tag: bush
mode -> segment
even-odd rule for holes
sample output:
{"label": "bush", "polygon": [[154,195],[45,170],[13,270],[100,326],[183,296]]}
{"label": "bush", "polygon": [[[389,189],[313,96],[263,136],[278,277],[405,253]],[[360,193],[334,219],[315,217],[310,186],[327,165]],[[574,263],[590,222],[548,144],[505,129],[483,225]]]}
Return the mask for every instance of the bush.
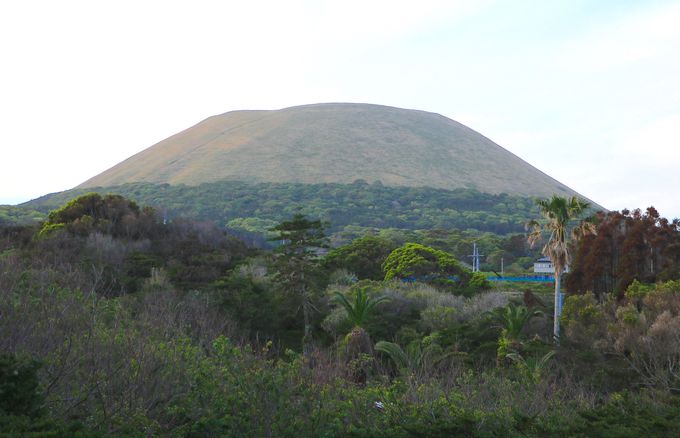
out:
{"label": "bush", "polygon": [[583,295],[572,295],[567,297],[564,303],[561,319],[565,336],[569,341],[589,347],[606,337],[607,329],[607,320],[601,307],[592,293],[588,293]]}
{"label": "bush", "polygon": [[472,273],[463,267],[448,253],[416,243],[406,243],[402,247],[395,249],[383,263],[382,268],[385,273],[385,281],[395,278],[426,282],[436,287],[461,293],[469,292],[468,288]]}
{"label": "bush", "polygon": [[43,401],[43,397],[40,391],[37,370],[41,367],[38,362],[29,358],[19,358],[14,355],[1,354],[0,357],[0,414],[9,415],[34,417],[40,414]]}
{"label": "bush", "polygon": [[381,280],[384,276],[381,266],[390,254],[395,249],[395,245],[384,239],[372,236],[368,236],[354,240],[350,244],[331,250],[326,257],[323,264],[330,269],[343,269],[354,274],[360,279]]}

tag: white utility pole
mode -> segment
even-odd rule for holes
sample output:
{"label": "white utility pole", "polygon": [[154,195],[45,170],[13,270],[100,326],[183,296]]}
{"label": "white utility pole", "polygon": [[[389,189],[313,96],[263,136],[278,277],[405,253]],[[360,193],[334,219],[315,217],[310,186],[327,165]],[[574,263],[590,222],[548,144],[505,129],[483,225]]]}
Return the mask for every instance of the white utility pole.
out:
{"label": "white utility pole", "polygon": [[483,255],[479,254],[479,250],[476,245],[475,241],[473,244],[473,253],[474,254],[467,256],[472,258],[472,271],[475,272],[480,272],[480,259]]}

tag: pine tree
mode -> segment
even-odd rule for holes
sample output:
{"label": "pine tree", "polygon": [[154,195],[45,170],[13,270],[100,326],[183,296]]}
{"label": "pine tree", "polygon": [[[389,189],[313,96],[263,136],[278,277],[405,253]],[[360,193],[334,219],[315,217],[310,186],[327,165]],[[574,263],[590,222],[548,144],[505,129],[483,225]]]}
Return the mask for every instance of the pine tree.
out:
{"label": "pine tree", "polygon": [[321,269],[320,263],[319,250],[327,246],[323,223],[318,220],[314,221],[308,220],[303,214],[295,214],[291,220],[282,222],[269,230],[277,233],[277,237],[273,239],[282,242],[275,252],[275,265],[279,284],[300,299],[303,313],[304,334],[302,342],[303,352],[307,357],[311,351],[312,341],[312,320],[313,300],[318,280],[318,274]]}

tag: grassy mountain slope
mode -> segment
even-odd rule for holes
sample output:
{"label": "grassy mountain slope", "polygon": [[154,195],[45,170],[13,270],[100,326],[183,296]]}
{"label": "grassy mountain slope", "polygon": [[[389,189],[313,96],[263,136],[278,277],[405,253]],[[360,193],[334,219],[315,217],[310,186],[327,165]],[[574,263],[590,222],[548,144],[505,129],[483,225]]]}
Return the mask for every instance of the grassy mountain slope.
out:
{"label": "grassy mountain slope", "polygon": [[470,188],[486,193],[504,193],[527,196],[571,195],[575,192],[466,126],[437,114],[368,104],[316,104],[271,111],[235,111],[212,117],[141,152],[83,183],[78,188],[115,186],[135,182],[145,182],[194,185],[218,181],[321,183],[351,183],[358,179],[394,186],[430,187],[447,189]]}

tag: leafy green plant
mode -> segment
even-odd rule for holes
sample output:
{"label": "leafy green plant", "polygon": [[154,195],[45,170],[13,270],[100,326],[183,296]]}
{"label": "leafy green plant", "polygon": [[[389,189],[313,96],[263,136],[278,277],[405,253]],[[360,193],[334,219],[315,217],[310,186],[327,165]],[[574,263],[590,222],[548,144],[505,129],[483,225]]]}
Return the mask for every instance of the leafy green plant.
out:
{"label": "leafy green plant", "polygon": [[385,273],[385,280],[389,280],[393,278],[402,278],[418,276],[433,275],[442,276],[455,275],[460,273],[464,270],[460,265],[451,255],[446,252],[415,243],[408,243],[394,250],[388,257],[383,265],[383,270]]}
{"label": "leafy green plant", "polygon": [[375,349],[389,356],[395,365],[400,374],[406,376],[428,371],[433,366],[448,357],[451,353],[444,353],[441,347],[435,343],[431,343],[424,346],[420,341],[415,341],[410,343],[405,350],[396,343],[385,341],[381,341],[375,344]]}
{"label": "leafy green plant", "polygon": [[522,348],[522,343],[520,340],[521,333],[526,325],[532,318],[542,315],[542,311],[527,309],[529,308],[511,303],[504,307],[496,309],[486,314],[495,323],[495,327],[500,328],[501,332],[498,339],[497,360],[500,364],[504,362],[509,353],[516,352]]}
{"label": "leafy green plant", "polygon": [[0,357],[0,414],[35,416],[38,414],[42,406],[43,398],[39,390],[39,381],[36,373],[40,366],[38,362],[34,360],[25,358],[18,358],[14,355],[1,354]]}
{"label": "leafy green plant", "polygon": [[357,288],[353,302],[350,302],[344,295],[339,292],[335,292],[334,297],[334,301],[342,306],[347,313],[347,317],[355,327],[362,328],[368,318],[369,314],[376,305],[382,302],[389,300],[389,298],[385,296],[375,297],[370,297],[367,292],[367,287]]}
{"label": "leafy green plant", "polygon": [[356,275],[360,279],[382,280],[384,276],[381,266],[389,255],[395,249],[395,245],[390,241],[374,236],[367,236],[353,240],[350,244],[331,250],[324,260],[324,264],[329,268],[334,269],[344,269]]}
{"label": "leafy green plant", "polygon": [[571,295],[566,298],[561,318],[564,326],[564,332],[565,336],[568,340],[581,346],[591,346],[601,339],[606,337],[607,327],[607,321],[605,313],[593,294],[587,293],[582,295]]}
{"label": "leafy green plant", "polygon": [[[388,297],[382,296],[374,298],[367,295],[367,287],[361,287],[357,289],[353,302],[350,302],[343,294],[336,292],[334,297],[334,301],[342,306],[346,312],[348,318],[354,326],[344,341],[345,351],[345,355],[348,361],[355,360],[363,355],[369,355],[373,352],[372,343],[369,336],[364,327],[371,311],[379,303],[387,301]],[[363,374],[359,377],[363,378]]]}
{"label": "leafy green plant", "polygon": [[550,351],[540,357],[525,357],[520,354],[515,352],[507,354],[507,358],[513,361],[516,365],[525,379],[534,384],[538,383],[541,379],[545,370],[553,356],[555,355],[555,351]]}
{"label": "leafy green plant", "polygon": [[407,243],[394,250],[385,261],[382,267],[385,274],[385,280],[396,278],[412,281],[423,282],[461,294],[471,294],[482,288],[487,288],[488,283],[478,277],[472,284],[473,273],[464,267],[449,253],[417,243]]}
{"label": "leafy green plant", "polygon": [[497,327],[502,329],[507,337],[514,340],[519,339],[523,329],[530,320],[535,317],[544,315],[540,310],[533,310],[521,305],[510,303],[506,306],[486,313],[495,323]]}

